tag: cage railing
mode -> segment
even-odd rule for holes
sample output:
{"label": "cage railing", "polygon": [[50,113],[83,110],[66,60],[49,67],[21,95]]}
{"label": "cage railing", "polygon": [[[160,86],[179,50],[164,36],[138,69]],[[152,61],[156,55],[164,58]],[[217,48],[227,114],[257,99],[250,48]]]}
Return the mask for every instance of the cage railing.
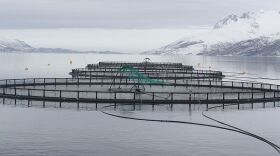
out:
{"label": "cage railing", "polygon": [[[276,85],[264,83],[236,82],[232,81],[185,81],[189,83],[183,85],[189,86],[194,85],[198,86],[219,87],[250,89],[249,91],[216,92],[194,92],[190,91],[178,92],[148,92],[140,93],[128,91],[99,91],[77,90],[53,89],[24,88],[27,86],[42,85],[40,86],[53,85],[65,85],[69,84],[76,85],[81,85],[84,83],[89,84],[89,79],[54,78],[53,78],[32,78],[28,79],[14,79],[0,80],[0,96],[6,98],[15,98],[44,100],[65,101],[101,102],[130,102],[142,100],[147,103],[152,103],[156,102],[165,103],[184,103],[195,102],[200,103],[219,102],[223,103],[235,101],[237,102],[272,101],[279,101],[279,85]],[[108,84],[108,80],[96,79],[101,83]]]}

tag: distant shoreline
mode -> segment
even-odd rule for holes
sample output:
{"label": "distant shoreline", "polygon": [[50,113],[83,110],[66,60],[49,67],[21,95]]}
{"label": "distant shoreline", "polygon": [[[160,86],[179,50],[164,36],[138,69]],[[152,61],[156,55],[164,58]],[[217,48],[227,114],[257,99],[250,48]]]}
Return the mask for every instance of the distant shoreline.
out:
{"label": "distant shoreline", "polygon": [[74,51],[72,52],[57,52],[53,51],[52,53],[52,51],[46,52],[40,52],[24,51],[9,51],[7,52],[4,51],[0,52],[0,54],[5,53],[5,54],[10,53],[30,53],[45,54],[109,54],[124,55],[134,55],[134,53],[130,53],[118,52],[77,52],[79,51],[75,52]]}

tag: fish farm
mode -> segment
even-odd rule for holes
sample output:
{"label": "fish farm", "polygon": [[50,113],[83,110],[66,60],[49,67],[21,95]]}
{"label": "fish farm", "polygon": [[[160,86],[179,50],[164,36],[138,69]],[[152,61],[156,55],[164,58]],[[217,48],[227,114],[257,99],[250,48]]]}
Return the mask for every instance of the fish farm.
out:
{"label": "fish farm", "polygon": [[59,107],[73,105],[80,109],[84,105],[92,105],[97,108],[99,104],[111,104],[115,105],[130,104],[143,104],[147,105],[168,104],[172,107],[176,104],[185,104],[190,106],[198,104],[205,104],[207,108],[211,104],[222,104],[224,109],[225,104],[236,103],[239,109],[239,104],[250,103],[253,109],[255,103],[263,102],[265,108],[265,102],[272,102],[275,107],[275,102],[280,101],[280,94],[279,85],[253,82],[231,81],[223,81],[224,76],[222,72],[209,70],[197,70],[192,66],[184,65],[180,63],[152,62],[148,59],[141,62],[100,62],[96,64],[89,64],[84,68],[73,69],[69,74],[73,77],[65,78],[40,78],[10,79],[0,80],[0,96],[5,104],[26,104],[28,107],[34,105],[38,102],[44,107],[49,103],[53,103]]}
{"label": "fish farm", "polygon": [[[40,78],[8,79],[0,80],[0,97],[3,104],[18,106],[37,107],[73,108],[91,110],[98,110],[104,114],[112,117],[140,121],[184,124],[208,127],[234,132],[254,138],[263,142],[270,146],[280,154],[280,147],[269,140],[257,135],[209,116],[205,112],[218,108],[223,108],[233,106],[238,109],[242,108],[279,107],[280,95],[279,85],[248,81],[227,81],[223,80],[225,77],[221,71],[203,70],[197,70],[192,66],[184,65],[180,63],[152,62],[147,58],[142,62],[100,62],[96,64],[89,64],[84,68],[71,69],[69,78]],[[195,109],[196,106],[205,108],[201,113],[202,116],[219,124],[219,125],[177,120],[168,120],[147,118],[131,116],[127,116],[123,114],[113,113],[117,110],[134,111],[143,109],[141,105],[151,107],[153,111],[156,106],[167,106],[167,110],[172,110],[175,105],[179,107],[186,105],[187,110]]]}

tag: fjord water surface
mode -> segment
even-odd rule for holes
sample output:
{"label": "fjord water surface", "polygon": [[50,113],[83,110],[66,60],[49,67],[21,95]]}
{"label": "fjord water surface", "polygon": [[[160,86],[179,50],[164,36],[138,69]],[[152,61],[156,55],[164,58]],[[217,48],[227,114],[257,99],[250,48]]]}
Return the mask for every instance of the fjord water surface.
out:
{"label": "fjord water surface", "polygon": [[[120,119],[105,115],[98,111],[91,111],[71,109],[43,108],[32,107],[30,108],[0,104],[0,155],[16,155],[29,156],[52,155],[65,156],[86,155],[108,156],[106,155],[126,156],[134,155],[138,156],[147,155],[160,156],[165,155],[184,156],[182,155],[197,156],[205,155],[210,156],[227,156],[244,155],[249,156],[278,155],[271,147],[264,143],[253,138],[236,133],[217,129],[198,126],[178,124],[148,122]],[[231,76],[225,79],[239,79],[246,80],[261,81],[280,84],[280,80],[276,80],[280,74],[280,58],[260,57],[215,57],[193,56],[157,56],[135,55],[105,55],[83,54],[31,54],[17,53],[13,54],[5,53],[0,55],[0,79],[13,78],[46,77],[69,77],[68,74],[72,68],[83,67],[89,63],[96,63],[99,61],[141,61],[148,56],[153,62],[181,62],[202,69],[223,70],[227,76]],[[257,108],[253,110],[248,108],[239,110],[233,108],[222,110],[219,109],[207,112],[211,116],[259,135],[279,145],[280,145],[280,127],[277,120],[280,118],[280,108]],[[153,112],[151,108],[142,108],[137,111],[129,111],[119,110],[114,113],[128,116],[149,118],[156,119],[177,120],[217,124],[202,117],[201,112],[205,106],[196,106],[190,111],[187,106],[175,106],[172,111],[166,106],[157,106]],[[274,79],[260,79],[262,77],[276,78]],[[250,77],[258,77],[259,79],[250,79]]]}

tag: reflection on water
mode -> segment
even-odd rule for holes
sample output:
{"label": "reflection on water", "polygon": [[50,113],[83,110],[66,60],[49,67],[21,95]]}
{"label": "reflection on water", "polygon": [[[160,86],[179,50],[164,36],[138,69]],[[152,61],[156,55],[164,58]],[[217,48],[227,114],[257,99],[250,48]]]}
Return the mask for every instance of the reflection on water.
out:
{"label": "reflection on water", "polygon": [[[95,107],[91,105],[84,105],[84,108],[78,111],[74,109],[54,109],[58,104],[53,104],[51,108],[42,109],[39,102],[37,107],[28,108],[11,105],[0,105],[0,155],[22,155],[26,156],[39,155],[118,155],[161,155],[183,155],[199,156],[204,155],[216,156],[231,155],[244,155],[249,156],[278,155],[272,148],[261,142],[249,137],[234,133],[216,129],[196,126],[175,124],[146,122],[120,119],[107,116],[98,111],[85,111],[90,107],[95,110]],[[279,71],[278,66],[280,63],[280,58],[240,57],[167,56],[97,55],[62,54],[0,54],[0,78],[49,77],[69,77],[68,73],[72,68],[83,67],[89,63],[96,63],[99,61],[122,61],[126,60],[135,61],[142,61],[145,57],[150,57],[152,61],[159,62],[180,62],[206,69],[228,71],[224,74],[251,80],[243,77],[268,77],[279,78]],[[219,119],[262,136],[280,145],[280,127],[274,120],[280,118],[279,107],[273,108],[271,104],[267,104],[267,108],[263,109],[261,104],[253,110],[249,106],[243,105],[239,111],[233,107],[222,110],[218,109],[207,112],[211,116]],[[206,119],[201,116],[201,112],[206,107],[202,105],[193,106],[191,112],[188,106],[184,105],[175,105],[172,110],[167,106],[157,106],[153,109],[149,106],[124,107],[118,108],[115,112],[126,116],[189,121],[216,124]],[[279,84],[279,80],[258,79],[253,81],[262,81]]]}

